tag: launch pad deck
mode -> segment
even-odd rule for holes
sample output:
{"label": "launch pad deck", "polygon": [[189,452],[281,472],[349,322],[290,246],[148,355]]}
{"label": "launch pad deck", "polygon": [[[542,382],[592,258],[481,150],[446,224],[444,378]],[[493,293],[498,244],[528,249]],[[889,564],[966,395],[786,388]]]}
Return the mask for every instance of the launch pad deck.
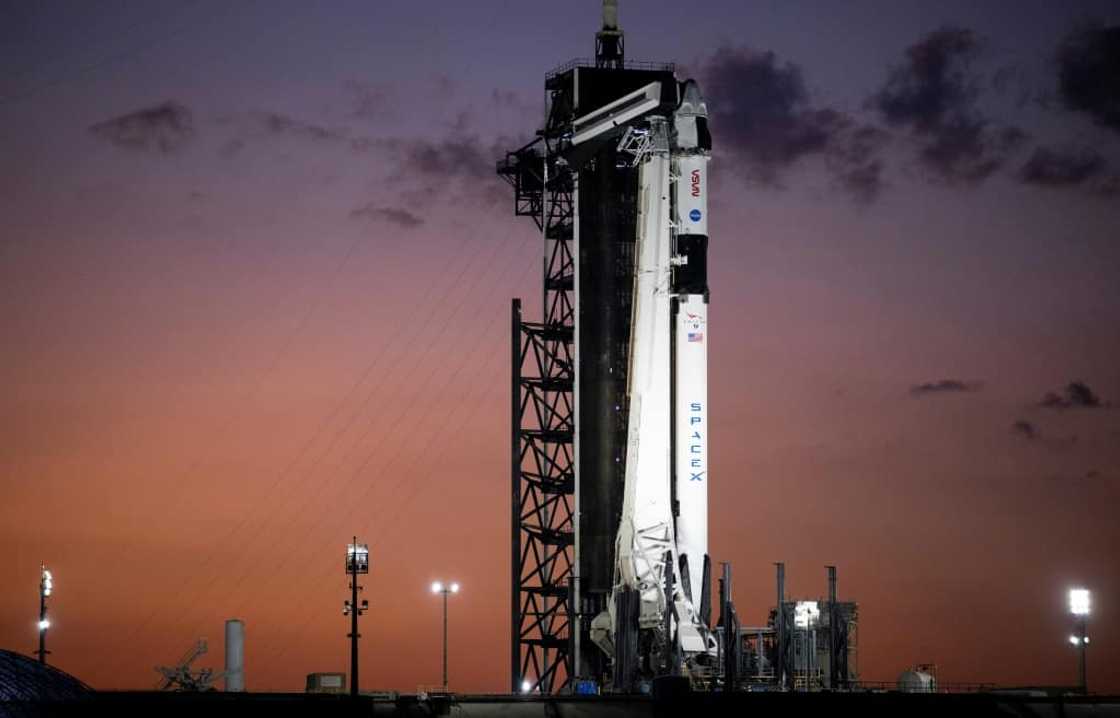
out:
{"label": "launch pad deck", "polygon": [[206,716],[210,718],[251,715],[270,716],[468,716],[472,718],[555,718],[564,716],[586,718],[752,715],[948,716],[1120,716],[1120,696],[1048,696],[1039,691],[998,691],[987,693],[944,694],[911,694],[895,692],[799,693],[755,692],[719,693],[682,693],[677,695],[599,696],[446,695],[364,695],[352,700],[349,696],[282,693],[225,693],[97,692],[73,701],[53,703],[0,703],[0,716],[152,716]]}

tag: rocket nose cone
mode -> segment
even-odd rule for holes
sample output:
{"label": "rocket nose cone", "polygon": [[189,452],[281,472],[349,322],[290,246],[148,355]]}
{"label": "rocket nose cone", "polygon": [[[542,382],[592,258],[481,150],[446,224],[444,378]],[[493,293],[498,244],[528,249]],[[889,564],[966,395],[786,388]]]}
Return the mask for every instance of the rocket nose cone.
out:
{"label": "rocket nose cone", "polygon": [[705,102],[696,81],[690,79],[684,82],[682,88],[682,100],[678,113],[682,114],[707,117],[707,111]]}

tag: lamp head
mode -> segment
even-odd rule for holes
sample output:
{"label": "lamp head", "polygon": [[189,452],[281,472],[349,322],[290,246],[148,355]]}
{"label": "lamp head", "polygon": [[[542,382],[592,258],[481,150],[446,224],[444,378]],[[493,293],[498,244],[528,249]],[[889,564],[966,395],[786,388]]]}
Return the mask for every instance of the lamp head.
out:
{"label": "lamp head", "polygon": [[1082,588],[1074,588],[1069,591],[1069,601],[1070,611],[1073,615],[1082,616],[1090,615],[1090,590]]}

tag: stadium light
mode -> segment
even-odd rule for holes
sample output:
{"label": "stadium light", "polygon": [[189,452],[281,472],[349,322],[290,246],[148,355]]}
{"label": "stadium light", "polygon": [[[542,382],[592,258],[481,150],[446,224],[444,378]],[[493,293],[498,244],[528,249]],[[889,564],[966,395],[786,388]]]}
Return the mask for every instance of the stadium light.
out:
{"label": "stadium light", "polygon": [[448,586],[439,581],[436,581],[431,584],[431,590],[433,594],[442,594],[443,620],[442,655],[442,684],[444,692],[447,692],[448,682],[448,650],[447,646],[448,618],[447,610],[449,594],[458,593],[461,586],[456,582],[452,582]]}
{"label": "stadium light", "polygon": [[1082,588],[1077,588],[1069,590],[1069,599],[1070,611],[1073,615],[1080,616],[1085,616],[1090,614],[1091,602],[1090,591]]}
{"label": "stadium light", "polygon": [[1089,590],[1084,588],[1074,588],[1069,590],[1069,605],[1070,613],[1075,617],[1077,632],[1070,636],[1070,643],[1078,648],[1078,671],[1080,692],[1087,694],[1086,659],[1086,648],[1090,641],[1087,632],[1087,619],[1091,612],[1091,595]]}
{"label": "stadium light", "polygon": [[358,582],[358,575],[369,575],[369,551],[368,544],[358,543],[356,535],[347,547],[345,567],[350,583],[351,599],[344,602],[344,615],[348,615],[351,620],[350,632],[347,636],[351,644],[351,670],[350,695],[355,698],[359,695],[359,678],[358,641],[361,636],[358,630],[358,618],[368,610],[368,600],[358,601],[358,593],[363,588]]}

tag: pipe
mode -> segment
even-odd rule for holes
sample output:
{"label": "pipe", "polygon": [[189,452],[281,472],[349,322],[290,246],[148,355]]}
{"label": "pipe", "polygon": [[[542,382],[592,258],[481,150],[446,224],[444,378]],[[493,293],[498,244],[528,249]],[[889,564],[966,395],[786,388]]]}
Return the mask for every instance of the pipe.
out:
{"label": "pipe", "polygon": [[775,626],[777,630],[777,665],[775,669],[775,675],[780,690],[785,688],[785,669],[786,647],[784,624],[784,604],[785,570],[784,563],[775,563],[776,569],[777,597]]}

